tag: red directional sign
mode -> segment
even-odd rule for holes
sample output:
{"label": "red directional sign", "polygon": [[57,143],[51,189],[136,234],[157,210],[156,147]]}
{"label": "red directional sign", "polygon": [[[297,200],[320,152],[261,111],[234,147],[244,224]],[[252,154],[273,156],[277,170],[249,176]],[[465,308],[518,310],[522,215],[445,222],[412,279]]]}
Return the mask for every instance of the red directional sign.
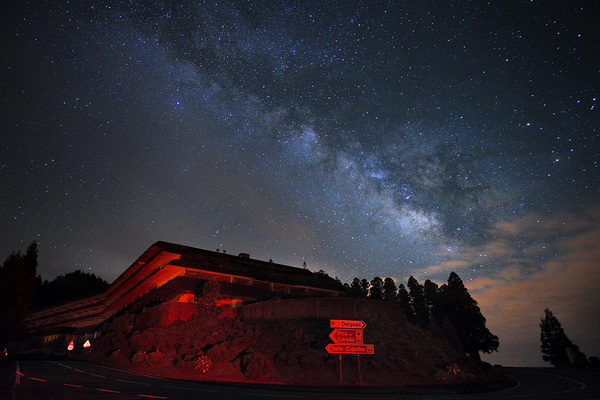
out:
{"label": "red directional sign", "polygon": [[366,323],[364,321],[352,320],[336,320],[332,319],[331,321],[330,319],[330,327],[333,328],[344,328],[359,329],[363,329],[366,327]]}
{"label": "red directional sign", "polygon": [[341,343],[346,344],[363,344],[363,331],[360,329],[334,329],[329,336],[333,341],[334,343],[339,344]]}
{"label": "red directional sign", "polygon": [[370,344],[329,344],[325,347],[328,353],[339,354],[374,354],[374,345]]}

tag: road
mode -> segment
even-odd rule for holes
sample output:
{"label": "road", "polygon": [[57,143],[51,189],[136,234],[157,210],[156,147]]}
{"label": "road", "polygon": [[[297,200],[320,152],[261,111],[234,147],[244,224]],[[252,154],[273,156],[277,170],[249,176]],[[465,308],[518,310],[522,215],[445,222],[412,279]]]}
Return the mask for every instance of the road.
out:
{"label": "road", "polygon": [[156,378],[75,361],[20,361],[12,373],[15,381],[1,399],[14,400],[90,400],[105,399],[124,400],[133,399],[208,400],[239,399],[284,399],[289,400],[302,399],[351,400],[365,399],[378,400],[407,399],[429,399],[444,400],[467,399],[471,400],[482,399],[545,399],[600,399],[600,370],[580,370],[549,368],[505,368],[504,373],[514,384],[499,391],[483,393],[458,393],[454,390],[443,389],[411,388],[377,389],[361,387],[351,387],[305,388],[277,386],[223,384],[190,382]]}

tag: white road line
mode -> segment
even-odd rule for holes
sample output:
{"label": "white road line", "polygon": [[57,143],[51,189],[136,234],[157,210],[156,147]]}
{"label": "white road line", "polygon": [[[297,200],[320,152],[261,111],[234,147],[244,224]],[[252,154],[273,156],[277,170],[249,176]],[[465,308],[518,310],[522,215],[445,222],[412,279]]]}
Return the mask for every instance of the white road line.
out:
{"label": "white road line", "polygon": [[586,384],[572,379],[557,375],[553,374],[546,373],[534,371],[529,371],[531,372],[539,374],[553,377],[569,381],[577,384],[581,386],[579,388],[566,391],[558,392],[554,393],[557,394],[571,392],[575,390],[582,390],[586,388]]}
{"label": "white road line", "polygon": [[195,391],[208,392],[212,393],[216,393],[220,392],[219,390],[209,389],[197,388],[193,388],[169,386],[163,386],[166,388],[184,390]]}
{"label": "white road line", "polygon": [[142,397],[148,398],[161,399],[168,399],[168,397],[156,396],[151,395],[137,394],[137,396]]}
{"label": "white road line", "polygon": [[115,380],[121,382],[134,384],[150,386],[150,383],[139,382],[127,380],[121,379],[116,378]]}
{"label": "white road line", "polygon": [[276,394],[258,393],[244,392],[240,394],[251,396],[271,397],[290,398],[305,398],[305,395],[296,395]]}

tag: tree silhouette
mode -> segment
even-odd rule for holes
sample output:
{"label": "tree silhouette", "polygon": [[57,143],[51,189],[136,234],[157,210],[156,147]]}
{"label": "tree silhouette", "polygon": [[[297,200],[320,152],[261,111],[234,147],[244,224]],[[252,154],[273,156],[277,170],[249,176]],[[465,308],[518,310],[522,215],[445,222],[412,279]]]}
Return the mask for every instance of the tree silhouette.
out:
{"label": "tree silhouette", "polygon": [[587,358],[579,349],[566,335],[559,321],[547,307],[544,311],[545,315],[541,320],[540,325],[541,332],[540,336],[542,356],[543,360],[551,363],[553,366],[558,367],[573,365],[582,366],[587,364]]}
{"label": "tree silhouette", "polygon": [[486,327],[486,319],[482,314],[475,300],[471,297],[459,276],[454,271],[449,276],[447,285],[443,285],[440,289],[441,297],[440,303],[443,308],[443,313],[452,325],[465,352],[475,359],[480,360],[479,351],[486,353],[490,353],[497,350],[499,343],[498,337],[492,334]]}
{"label": "tree silhouette", "polygon": [[419,326],[424,327],[424,328],[429,326],[429,310],[426,303],[425,299],[423,286],[419,284],[417,280],[412,276],[410,276],[407,284],[409,292],[410,297],[410,301],[415,314],[416,322]]}
{"label": "tree silhouette", "polygon": [[410,296],[403,283],[398,286],[398,302],[400,305],[406,316],[408,321],[414,324],[416,323],[416,318],[414,312],[410,303]]}
{"label": "tree silhouette", "polygon": [[28,315],[31,304],[34,294],[36,282],[36,273],[38,264],[37,257],[37,242],[32,242],[28,247],[26,252],[23,256],[20,252],[13,252],[4,262],[2,268],[0,268],[0,322],[0,345],[13,338],[19,330]]}
{"label": "tree silhouette", "polygon": [[369,296],[370,298],[375,300],[379,300],[383,299],[383,281],[380,277],[375,277],[370,281]]}
{"label": "tree silhouette", "polygon": [[363,278],[360,282],[361,292],[361,297],[366,298],[368,297],[369,292],[370,284],[368,280]]}
{"label": "tree silhouette", "polygon": [[349,287],[348,292],[349,297],[358,298],[366,297],[363,292],[362,289],[359,278],[355,277]]}
{"label": "tree silhouette", "polygon": [[93,274],[87,273],[80,270],[77,270],[66,274],[57,276],[54,280],[41,282],[41,277],[38,276],[38,282],[35,295],[32,306],[33,309],[39,309],[71,301],[101,293],[110,285],[107,282]]}
{"label": "tree silhouette", "polygon": [[383,297],[386,301],[397,302],[397,288],[395,282],[392,278],[388,277],[384,279],[383,286]]}
{"label": "tree silhouette", "polygon": [[430,316],[437,324],[439,327],[443,326],[444,319],[443,308],[441,301],[441,293],[439,288],[437,284],[428,279],[424,282],[424,292],[425,302],[428,308]]}

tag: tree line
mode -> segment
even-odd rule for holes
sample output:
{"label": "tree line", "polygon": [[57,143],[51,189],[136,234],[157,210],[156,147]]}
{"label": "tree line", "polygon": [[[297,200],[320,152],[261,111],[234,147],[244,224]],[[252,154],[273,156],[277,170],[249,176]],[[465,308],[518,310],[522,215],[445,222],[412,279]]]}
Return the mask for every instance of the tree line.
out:
{"label": "tree line", "polygon": [[0,268],[0,322],[0,346],[4,346],[8,341],[14,339],[19,332],[31,310],[38,310],[103,292],[110,284],[96,276],[79,270],[58,276],[52,281],[42,280],[41,276],[37,275],[38,259],[37,242],[32,242],[27,248],[24,254],[19,251],[15,251],[9,255]]}
{"label": "tree line", "polygon": [[414,276],[409,277],[407,285],[401,284],[397,286],[395,281],[391,278],[385,278],[375,277],[371,280],[355,278],[350,284],[345,284],[346,292],[350,297],[389,301],[399,304],[409,322],[424,329],[439,329],[447,334],[455,337],[466,354],[475,359],[480,360],[479,352],[490,353],[497,350],[499,346],[499,338],[492,334],[486,326],[486,320],[476,302],[469,293],[458,274],[451,272],[447,283],[440,286],[428,279],[421,285]]}
{"label": "tree line", "polygon": [[[464,351],[475,359],[479,359],[479,352],[490,353],[499,349],[499,339],[486,328],[486,320],[476,302],[470,295],[458,274],[452,271],[446,284],[439,286],[430,279],[421,284],[411,275],[406,285],[397,285],[392,278],[375,277],[371,280],[355,278],[350,284],[343,284],[347,296],[394,302],[400,306],[409,322],[424,329],[437,329],[455,338]],[[37,275],[38,259],[37,242],[31,242],[24,254],[19,251],[11,252],[0,268],[0,347],[17,335],[30,311],[45,308],[103,292],[110,284],[96,276],[79,270],[58,276],[52,281],[42,281],[41,276]],[[555,366],[599,366],[598,356],[587,358],[567,336],[558,320],[548,308],[540,322],[541,333],[540,337],[543,360]]]}

